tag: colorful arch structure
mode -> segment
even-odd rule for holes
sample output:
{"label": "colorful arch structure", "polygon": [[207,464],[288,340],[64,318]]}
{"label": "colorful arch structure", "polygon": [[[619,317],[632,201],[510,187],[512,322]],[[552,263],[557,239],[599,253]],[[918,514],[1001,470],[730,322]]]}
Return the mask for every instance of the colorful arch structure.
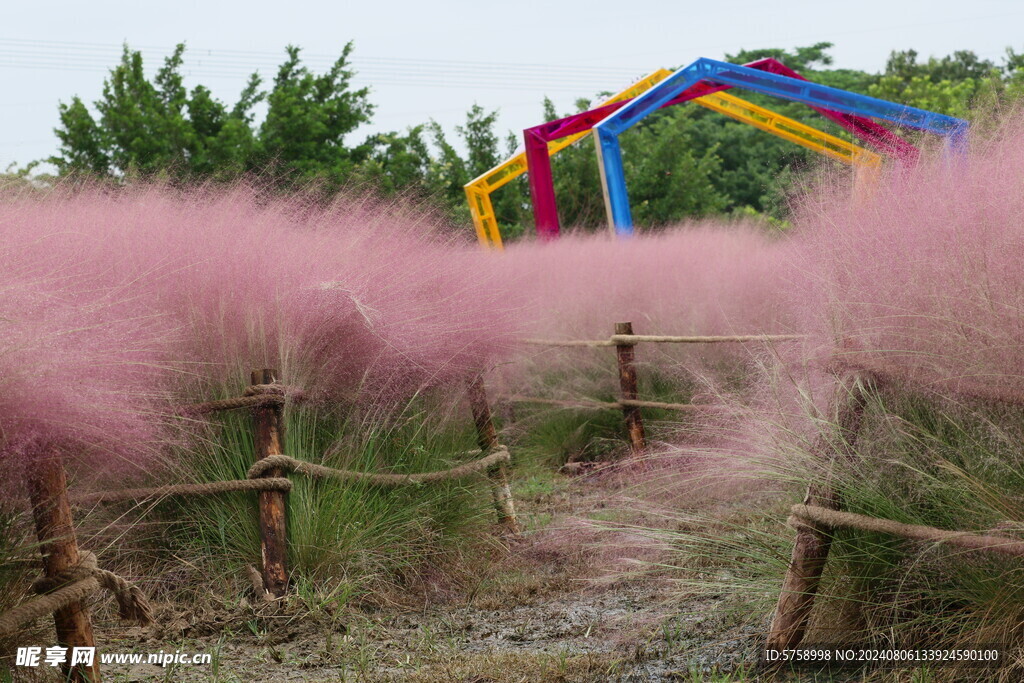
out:
{"label": "colorful arch structure", "polygon": [[654,111],[693,89],[731,87],[739,87],[837,113],[842,117],[871,117],[945,136],[949,150],[960,151],[966,147],[968,123],[960,119],[841,90],[808,81],[755,68],[702,58],[676,72],[653,88],[619,108],[597,124],[595,137],[605,202],[611,228],[619,235],[631,235],[633,228],[618,136]]}
{"label": "colorful arch structure", "polygon": [[[490,196],[495,191],[526,172],[528,165],[525,153],[519,153],[466,184],[464,187],[478,239],[483,246],[502,249],[502,240]],[[602,102],[601,106],[624,102],[633,99],[672,74],[666,69],[659,69]],[[558,152],[590,134],[589,126],[586,130],[554,139],[546,145],[543,151],[545,158]]]}
{"label": "colorful arch structure", "polygon": [[[531,195],[538,234],[545,238],[556,237],[560,229],[549,155],[544,154],[545,146],[563,137],[586,132],[624,106],[625,101],[601,105],[594,109],[524,130],[526,162],[530,172],[529,178]],[[836,111],[823,107],[811,105],[813,109],[865,141],[878,151],[907,163],[913,163],[919,154],[917,148],[870,119],[857,115]],[[666,107],[715,94],[733,87],[729,84],[715,84],[699,82],[659,106]],[[766,58],[743,65],[749,68],[802,80],[807,79],[774,58]]]}
{"label": "colorful arch structure", "polygon": [[[839,138],[724,92],[715,92],[692,100],[702,106],[826,156],[847,164],[860,167],[878,168],[881,163],[880,155]],[[530,172],[529,179],[537,232],[542,239],[553,239],[559,234],[560,228],[550,160],[544,152],[545,141],[541,136],[533,133],[534,129],[525,129],[527,162]]]}

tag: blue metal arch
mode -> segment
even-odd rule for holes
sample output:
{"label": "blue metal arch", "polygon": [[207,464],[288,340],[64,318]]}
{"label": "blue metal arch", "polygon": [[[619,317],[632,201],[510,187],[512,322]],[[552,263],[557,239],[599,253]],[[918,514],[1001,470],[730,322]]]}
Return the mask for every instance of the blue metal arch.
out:
{"label": "blue metal arch", "polygon": [[949,150],[960,152],[965,148],[968,123],[961,119],[842,90],[811,82],[705,58],[701,58],[678,71],[600,122],[594,128],[606,208],[615,232],[620,235],[632,234],[633,228],[618,136],[684,91],[703,80],[726,84],[792,101],[852,114],[871,117],[945,136]]}

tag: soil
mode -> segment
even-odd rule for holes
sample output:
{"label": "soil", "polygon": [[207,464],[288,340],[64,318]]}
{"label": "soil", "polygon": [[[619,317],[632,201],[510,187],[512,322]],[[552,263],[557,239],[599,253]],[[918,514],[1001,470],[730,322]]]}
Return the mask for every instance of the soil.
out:
{"label": "soil", "polygon": [[230,610],[212,609],[203,614],[176,614],[170,606],[159,607],[160,628],[117,628],[113,622],[103,626],[105,652],[212,653],[213,665],[104,665],[105,681],[458,681],[469,682],[742,680],[742,663],[754,661],[758,629],[731,623],[716,610],[718,600],[679,597],[668,574],[644,568],[642,563],[661,560],[659,549],[630,534],[599,529],[582,520],[614,517],[618,493],[597,478],[564,476],[552,484],[526,484],[519,493],[520,518],[528,528],[521,539],[512,540],[489,561],[466,571],[468,578],[455,587],[418,589],[393,601],[349,606],[336,612],[284,605],[243,603]]}

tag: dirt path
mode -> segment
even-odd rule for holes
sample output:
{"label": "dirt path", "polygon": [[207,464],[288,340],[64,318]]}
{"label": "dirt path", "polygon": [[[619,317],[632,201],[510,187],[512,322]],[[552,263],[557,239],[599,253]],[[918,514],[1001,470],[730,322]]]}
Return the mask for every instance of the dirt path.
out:
{"label": "dirt path", "polygon": [[[720,669],[732,670],[751,640],[715,617],[713,602],[675,599],[669,576],[649,573],[624,577],[621,570],[634,559],[658,560],[657,551],[619,533],[593,529],[585,519],[615,519],[615,491],[593,480],[561,478],[525,482],[519,488],[520,513],[529,530],[523,539],[466,574],[471,577],[457,590],[419,596],[423,604],[347,608],[336,614],[274,614],[265,608],[240,607],[233,613],[171,623],[163,633],[147,635],[140,630],[127,630],[107,650],[159,651],[213,652],[215,665],[163,668],[154,665],[106,666],[107,679],[122,681],[176,680],[213,681],[490,681],[620,681],[705,680],[703,674]],[[735,680],[718,676],[707,680]]]}

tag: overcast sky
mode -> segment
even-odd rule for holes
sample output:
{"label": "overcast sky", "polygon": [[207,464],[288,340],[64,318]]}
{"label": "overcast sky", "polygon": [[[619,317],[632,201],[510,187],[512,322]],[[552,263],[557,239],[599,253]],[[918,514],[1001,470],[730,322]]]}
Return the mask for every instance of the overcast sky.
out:
{"label": "overcast sky", "polygon": [[681,66],[699,57],[719,58],[742,49],[803,46],[826,40],[834,43],[835,66],[880,71],[891,49],[915,49],[925,57],[967,48],[997,62],[1008,45],[1024,52],[1024,3],[1020,0],[860,0],[853,2],[790,0],[780,3],[744,0],[711,2],[575,0],[476,2],[383,0],[281,1],[52,0],[39,3],[5,2],[0,35],[0,168],[49,156],[56,151],[57,104],[76,94],[91,103],[100,93],[108,69],[116,63],[123,42],[141,50],[154,71],[176,42],[187,42],[185,70],[188,85],[205,84],[222,100],[232,104],[252,70],[271,78],[287,44],[302,46],[311,66],[323,70],[350,39],[355,43],[353,62],[361,84],[370,85],[377,110],[373,126],[358,131],[352,143],[375,130],[399,130],[434,118],[450,132],[473,103],[501,111],[501,130],[518,130],[539,123],[543,96],[551,97],[563,112],[579,97],[620,88],[657,67]]}

